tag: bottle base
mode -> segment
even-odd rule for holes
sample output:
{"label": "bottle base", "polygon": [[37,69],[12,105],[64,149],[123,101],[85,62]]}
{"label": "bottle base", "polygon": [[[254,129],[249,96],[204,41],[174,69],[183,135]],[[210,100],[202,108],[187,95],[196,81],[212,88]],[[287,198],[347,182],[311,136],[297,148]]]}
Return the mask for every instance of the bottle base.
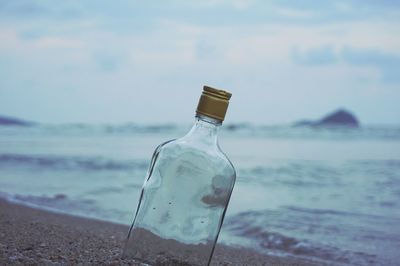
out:
{"label": "bottle base", "polygon": [[147,229],[139,228],[133,228],[130,236],[126,244],[123,254],[123,258],[128,259],[133,259],[136,261],[152,265],[178,265],[187,266],[191,265],[200,266],[208,265],[212,254],[213,248],[213,244],[185,244],[172,239],[165,239],[158,236]]}

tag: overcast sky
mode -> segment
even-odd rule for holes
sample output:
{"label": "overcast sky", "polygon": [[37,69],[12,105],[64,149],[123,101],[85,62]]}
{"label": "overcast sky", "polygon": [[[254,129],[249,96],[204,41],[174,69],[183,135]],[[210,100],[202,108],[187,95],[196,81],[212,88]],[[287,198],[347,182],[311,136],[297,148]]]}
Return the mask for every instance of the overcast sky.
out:
{"label": "overcast sky", "polygon": [[347,1],[263,1],[240,0],[158,1],[16,1],[0,0],[0,114],[18,117],[41,122],[62,122],[119,123],[123,122],[156,123],[163,122],[186,123],[192,120],[198,99],[204,84],[228,90],[233,94],[226,121],[233,122],[249,122],[259,124],[281,124],[304,118],[317,118],[341,106],[353,111],[363,123],[400,123],[400,1],[369,0]]}

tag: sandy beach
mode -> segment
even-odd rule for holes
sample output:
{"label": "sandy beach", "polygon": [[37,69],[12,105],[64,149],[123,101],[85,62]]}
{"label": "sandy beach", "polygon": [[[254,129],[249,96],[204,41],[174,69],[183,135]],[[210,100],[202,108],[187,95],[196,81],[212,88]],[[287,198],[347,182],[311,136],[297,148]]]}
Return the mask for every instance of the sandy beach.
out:
{"label": "sandy beach", "polygon": [[[7,202],[0,199],[0,265],[74,265],[78,264],[85,265],[97,265],[101,264],[112,265],[144,265],[139,263],[121,258],[122,247],[128,230],[127,226],[101,221],[62,214],[49,212]],[[295,259],[266,256],[247,250],[218,245],[214,254],[211,265],[319,265],[313,262]]]}

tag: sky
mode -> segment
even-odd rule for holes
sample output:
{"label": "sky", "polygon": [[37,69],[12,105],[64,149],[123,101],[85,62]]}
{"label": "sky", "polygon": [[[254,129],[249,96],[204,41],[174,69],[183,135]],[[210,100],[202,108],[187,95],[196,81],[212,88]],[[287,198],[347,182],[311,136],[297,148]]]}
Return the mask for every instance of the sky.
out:
{"label": "sky", "polygon": [[338,108],[345,108],[351,111],[365,124],[400,124],[400,1],[379,0],[317,1],[310,0],[284,1],[245,0],[159,1],[82,1],[24,0],[16,1],[0,0],[0,114],[46,123],[119,123],[132,122],[145,124],[162,123],[186,123],[192,121],[202,86],[207,85],[233,92],[226,120],[232,123],[247,122],[257,124],[284,124],[303,119],[316,119]]}

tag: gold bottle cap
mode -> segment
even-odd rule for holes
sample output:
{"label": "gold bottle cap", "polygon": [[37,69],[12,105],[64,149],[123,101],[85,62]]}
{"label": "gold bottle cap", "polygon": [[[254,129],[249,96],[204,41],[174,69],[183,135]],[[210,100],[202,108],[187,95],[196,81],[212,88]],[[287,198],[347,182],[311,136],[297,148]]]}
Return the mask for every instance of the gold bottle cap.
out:
{"label": "gold bottle cap", "polygon": [[199,100],[198,106],[196,112],[198,114],[204,115],[218,120],[222,121],[224,120],[229,103],[229,99],[231,98],[232,94],[226,91],[213,88],[208,86],[204,86],[202,94]]}

